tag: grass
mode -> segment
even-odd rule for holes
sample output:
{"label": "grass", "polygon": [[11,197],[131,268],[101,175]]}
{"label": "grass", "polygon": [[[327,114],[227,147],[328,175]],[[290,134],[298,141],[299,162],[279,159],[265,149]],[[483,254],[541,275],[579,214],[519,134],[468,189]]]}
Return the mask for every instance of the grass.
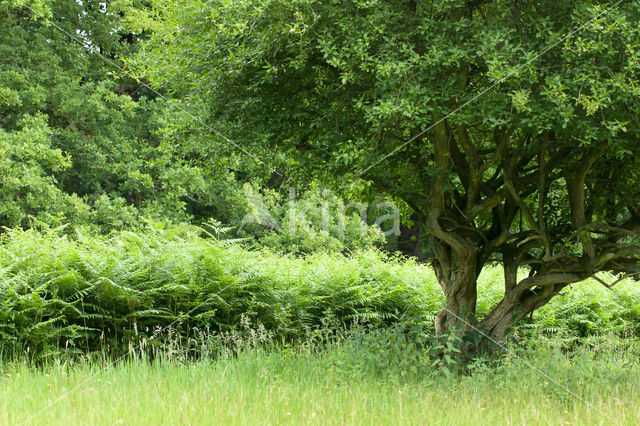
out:
{"label": "grass", "polygon": [[[96,237],[80,234],[71,237],[58,232],[10,231],[0,241],[0,424],[18,424],[33,417],[30,424],[272,424],[276,423],[377,424],[640,424],[640,407],[635,403],[640,387],[640,285],[628,279],[611,292],[592,280],[577,285],[557,297],[517,329],[509,351],[492,360],[469,360],[455,353],[455,346],[433,336],[433,318],[444,302],[431,268],[373,250],[346,256],[322,253],[301,257],[284,256],[270,251],[250,251],[239,245],[200,236],[197,230],[184,228]],[[487,267],[480,276],[478,310],[482,316],[500,299],[503,286],[500,267]],[[107,362],[129,352],[113,366]],[[157,339],[150,339],[155,330],[162,331]]]}
{"label": "grass", "polygon": [[[533,425],[564,424],[638,424],[640,417],[637,394],[640,389],[640,370],[637,364],[628,364],[610,355],[605,361],[589,359],[590,355],[568,358],[555,351],[527,359],[586,401],[569,394],[516,358],[510,358],[496,368],[478,370],[474,373],[453,378],[445,378],[436,374],[413,376],[360,374],[334,361],[345,356],[338,350],[326,353],[300,354],[284,351],[269,353],[254,351],[212,362],[187,363],[131,361],[102,369],[99,364],[58,365],[36,370],[20,365],[4,365],[0,380],[0,424],[17,424],[38,414],[27,423],[48,425],[103,424],[308,424],[529,424]],[[61,396],[66,396],[50,407],[46,406]]]}

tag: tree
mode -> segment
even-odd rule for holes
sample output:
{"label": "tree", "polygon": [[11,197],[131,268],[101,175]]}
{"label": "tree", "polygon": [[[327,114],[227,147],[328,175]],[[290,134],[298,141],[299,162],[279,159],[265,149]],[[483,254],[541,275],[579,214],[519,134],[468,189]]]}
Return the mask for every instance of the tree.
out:
{"label": "tree", "polygon": [[141,215],[180,221],[214,215],[220,219],[230,219],[225,213],[245,201],[241,185],[226,168],[206,171],[187,162],[162,146],[164,120],[173,119],[173,113],[165,101],[113,65],[123,65],[120,57],[132,55],[145,33],[136,26],[147,10],[145,1],[49,0],[32,2],[0,0],[0,152],[3,158],[0,162],[0,226],[30,226],[33,218],[50,223],[92,224],[105,232],[138,225]]}
{"label": "tree", "polygon": [[62,214],[71,217],[85,213],[85,205],[77,198],[63,193],[57,186],[49,171],[57,171],[69,166],[69,161],[60,150],[52,148],[50,142],[50,132],[42,116],[24,116],[19,124],[20,130],[13,132],[7,132],[0,127],[0,205],[0,222],[6,226],[17,226],[34,219],[47,220],[47,215]]}
{"label": "tree", "polygon": [[[202,119],[291,177],[305,180],[312,178],[342,186],[357,182],[371,191],[383,191],[403,201],[412,209],[412,219],[429,232],[435,256],[433,264],[446,298],[446,307],[437,318],[439,328],[475,326],[497,341],[513,325],[569,286],[603,271],[636,272],[639,250],[637,239],[640,222],[640,82],[640,5],[636,2],[577,1],[387,0],[230,0],[181,2],[160,0],[150,39],[134,62],[155,84],[162,84],[184,100],[197,99]],[[476,320],[477,278],[484,265],[496,261],[504,265],[504,298],[480,321]],[[236,149],[221,138],[207,147],[220,154]]]}

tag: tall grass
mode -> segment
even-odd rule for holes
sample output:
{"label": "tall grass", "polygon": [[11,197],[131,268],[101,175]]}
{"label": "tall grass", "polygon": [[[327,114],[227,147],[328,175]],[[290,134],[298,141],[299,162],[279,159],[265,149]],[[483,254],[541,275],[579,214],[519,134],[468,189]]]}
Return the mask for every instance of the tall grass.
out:
{"label": "tall grass", "polygon": [[[21,364],[0,370],[0,424],[19,424],[30,418],[29,424],[55,425],[98,424],[317,424],[434,424],[448,425],[495,424],[559,425],[605,424],[638,425],[640,409],[636,401],[640,385],[640,365],[625,363],[625,359],[610,353],[603,360],[593,359],[589,353],[566,358],[557,350],[539,351],[522,358],[561,383],[562,388],[516,358],[505,362],[500,367],[450,379],[436,375],[407,376],[360,374],[349,361],[350,356],[332,351],[321,353],[296,353],[281,350],[275,353],[253,351],[228,358],[184,364],[172,362],[143,363],[138,361],[124,362],[105,370],[99,364],[83,363],[70,368],[65,365],[51,365],[43,369],[33,369]],[[346,363],[336,363],[336,359],[344,359]]]}
{"label": "tall grass", "polygon": [[[217,240],[195,228],[160,229],[151,227],[144,233],[123,232],[106,237],[85,234],[77,230],[72,237],[59,230],[39,231],[7,231],[0,241],[0,357],[40,360],[61,355],[96,353],[111,357],[120,355],[140,345],[150,350],[168,340],[199,350],[203,339],[215,346],[226,333],[259,329],[273,342],[284,344],[305,341],[314,331],[352,324],[392,325],[399,322],[417,324],[429,331],[435,315],[443,304],[443,297],[432,270],[411,260],[372,251],[359,252],[349,256],[322,253],[300,257],[285,256],[267,251],[250,251],[237,244]],[[640,288],[633,282],[623,282],[612,293],[594,282],[581,283],[541,310],[534,321],[523,326],[522,333],[564,334],[571,340],[597,334],[639,335],[640,330]],[[502,285],[499,268],[490,266],[481,275],[479,311],[484,314],[500,296]]]}

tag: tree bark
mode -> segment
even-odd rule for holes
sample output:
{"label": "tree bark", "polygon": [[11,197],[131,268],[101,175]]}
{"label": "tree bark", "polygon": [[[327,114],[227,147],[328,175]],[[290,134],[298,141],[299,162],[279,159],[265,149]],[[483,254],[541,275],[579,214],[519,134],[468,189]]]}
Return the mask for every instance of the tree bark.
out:
{"label": "tree bark", "polygon": [[589,276],[588,272],[580,273],[542,273],[526,278],[510,289],[506,289],[504,299],[478,324],[478,329],[484,333],[493,343],[500,342],[505,336],[510,328],[540,307],[546,304],[563,289],[570,284],[584,280]]}
{"label": "tree bark", "polygon": [[560,285],[549,286],[535,290],[528,290],[518,297],[512,297],[512,294],[507,294],[503,299],[481,322],[477,328],[484,333],[486,338],[493,343],[499,343],[513,326],[535,310],[545,304],[563,288],[567,285],[566,284]]}
{"label": "tree bark", "polygon": [[[443,227],[440,223],[440,219],[450,219],[443,216],[446,206],[445,197],[448,180],[448,171],[451,167],[451,147],[450,140],[451,136],[444,120],[440,120],[439,124],[434,127],[434,153],[439,172],[430,193],[431,204],[426,219],[425,227],[430,233],[432,237],[432,245],[435,255],[434,268],[438,279],[446,298],[446,307],[436,316],[435,327],[438,334],[454,328],[460,327],[464,330],[470,330],[475,322],[475,316],[477,297],[477,287],[479,248],[477,244],[463,234],[455,231],[455,223],[452,227],[451,220],[446,220],[447,224]],[[438,120],[439,115],[433,117]]]}
{"label": "tree bark", "polygon": [[475,325],[475,318],[477,299],[477,270],[476,257],[471,254],[465,256],[461,256],[445,244],[434,240],[433,247],[436,258],[433,264],[440,285],[446,297],[446,306],[437,316],[435,322],[436,333],[439,335],[453,328],[460,328],[464,331],[471,330]]}

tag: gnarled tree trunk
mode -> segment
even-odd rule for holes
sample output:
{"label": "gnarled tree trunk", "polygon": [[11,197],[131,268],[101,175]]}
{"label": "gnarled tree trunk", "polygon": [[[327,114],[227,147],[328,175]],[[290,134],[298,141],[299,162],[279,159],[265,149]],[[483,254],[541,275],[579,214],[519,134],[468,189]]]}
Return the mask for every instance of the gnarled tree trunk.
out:
{"label": "gnarled tree trunk", "polygon": [[451,328],[459,327],[465,330],[472,329],[475,323],[475,318],[477,299],[477,269],[476,257],[471,249],[464,257],[446,245],[435,241],[432,245],[437,258],[433,263],[436,275],[446,298],[445,308],[437,316],[435,322],[436,333],[440,334]]}
{"label": "gnarled tree trunk", "polygon": [[510,328],[537,309],[545,304],[569,284],[556,284],[534,289],[528,289],[522,292],[508,292],[503,299],[478,325],[478,329],[482,331],[493,343],[498,343],[504,338]]}
{"label": "gnarled tree trunk", "polygon": [[589,271],[573,272],[551,271],[539,270],[531,273],[530,276],[518,282],[518,259],[515,254],[505,251],[503,255],[503,261],[505,285],[505,292],[502,300],[478,325],[478,329],[490,340],[494,343],[501,342],[510,328],[550,300],[569,284],[583,280],[589,276]]}

